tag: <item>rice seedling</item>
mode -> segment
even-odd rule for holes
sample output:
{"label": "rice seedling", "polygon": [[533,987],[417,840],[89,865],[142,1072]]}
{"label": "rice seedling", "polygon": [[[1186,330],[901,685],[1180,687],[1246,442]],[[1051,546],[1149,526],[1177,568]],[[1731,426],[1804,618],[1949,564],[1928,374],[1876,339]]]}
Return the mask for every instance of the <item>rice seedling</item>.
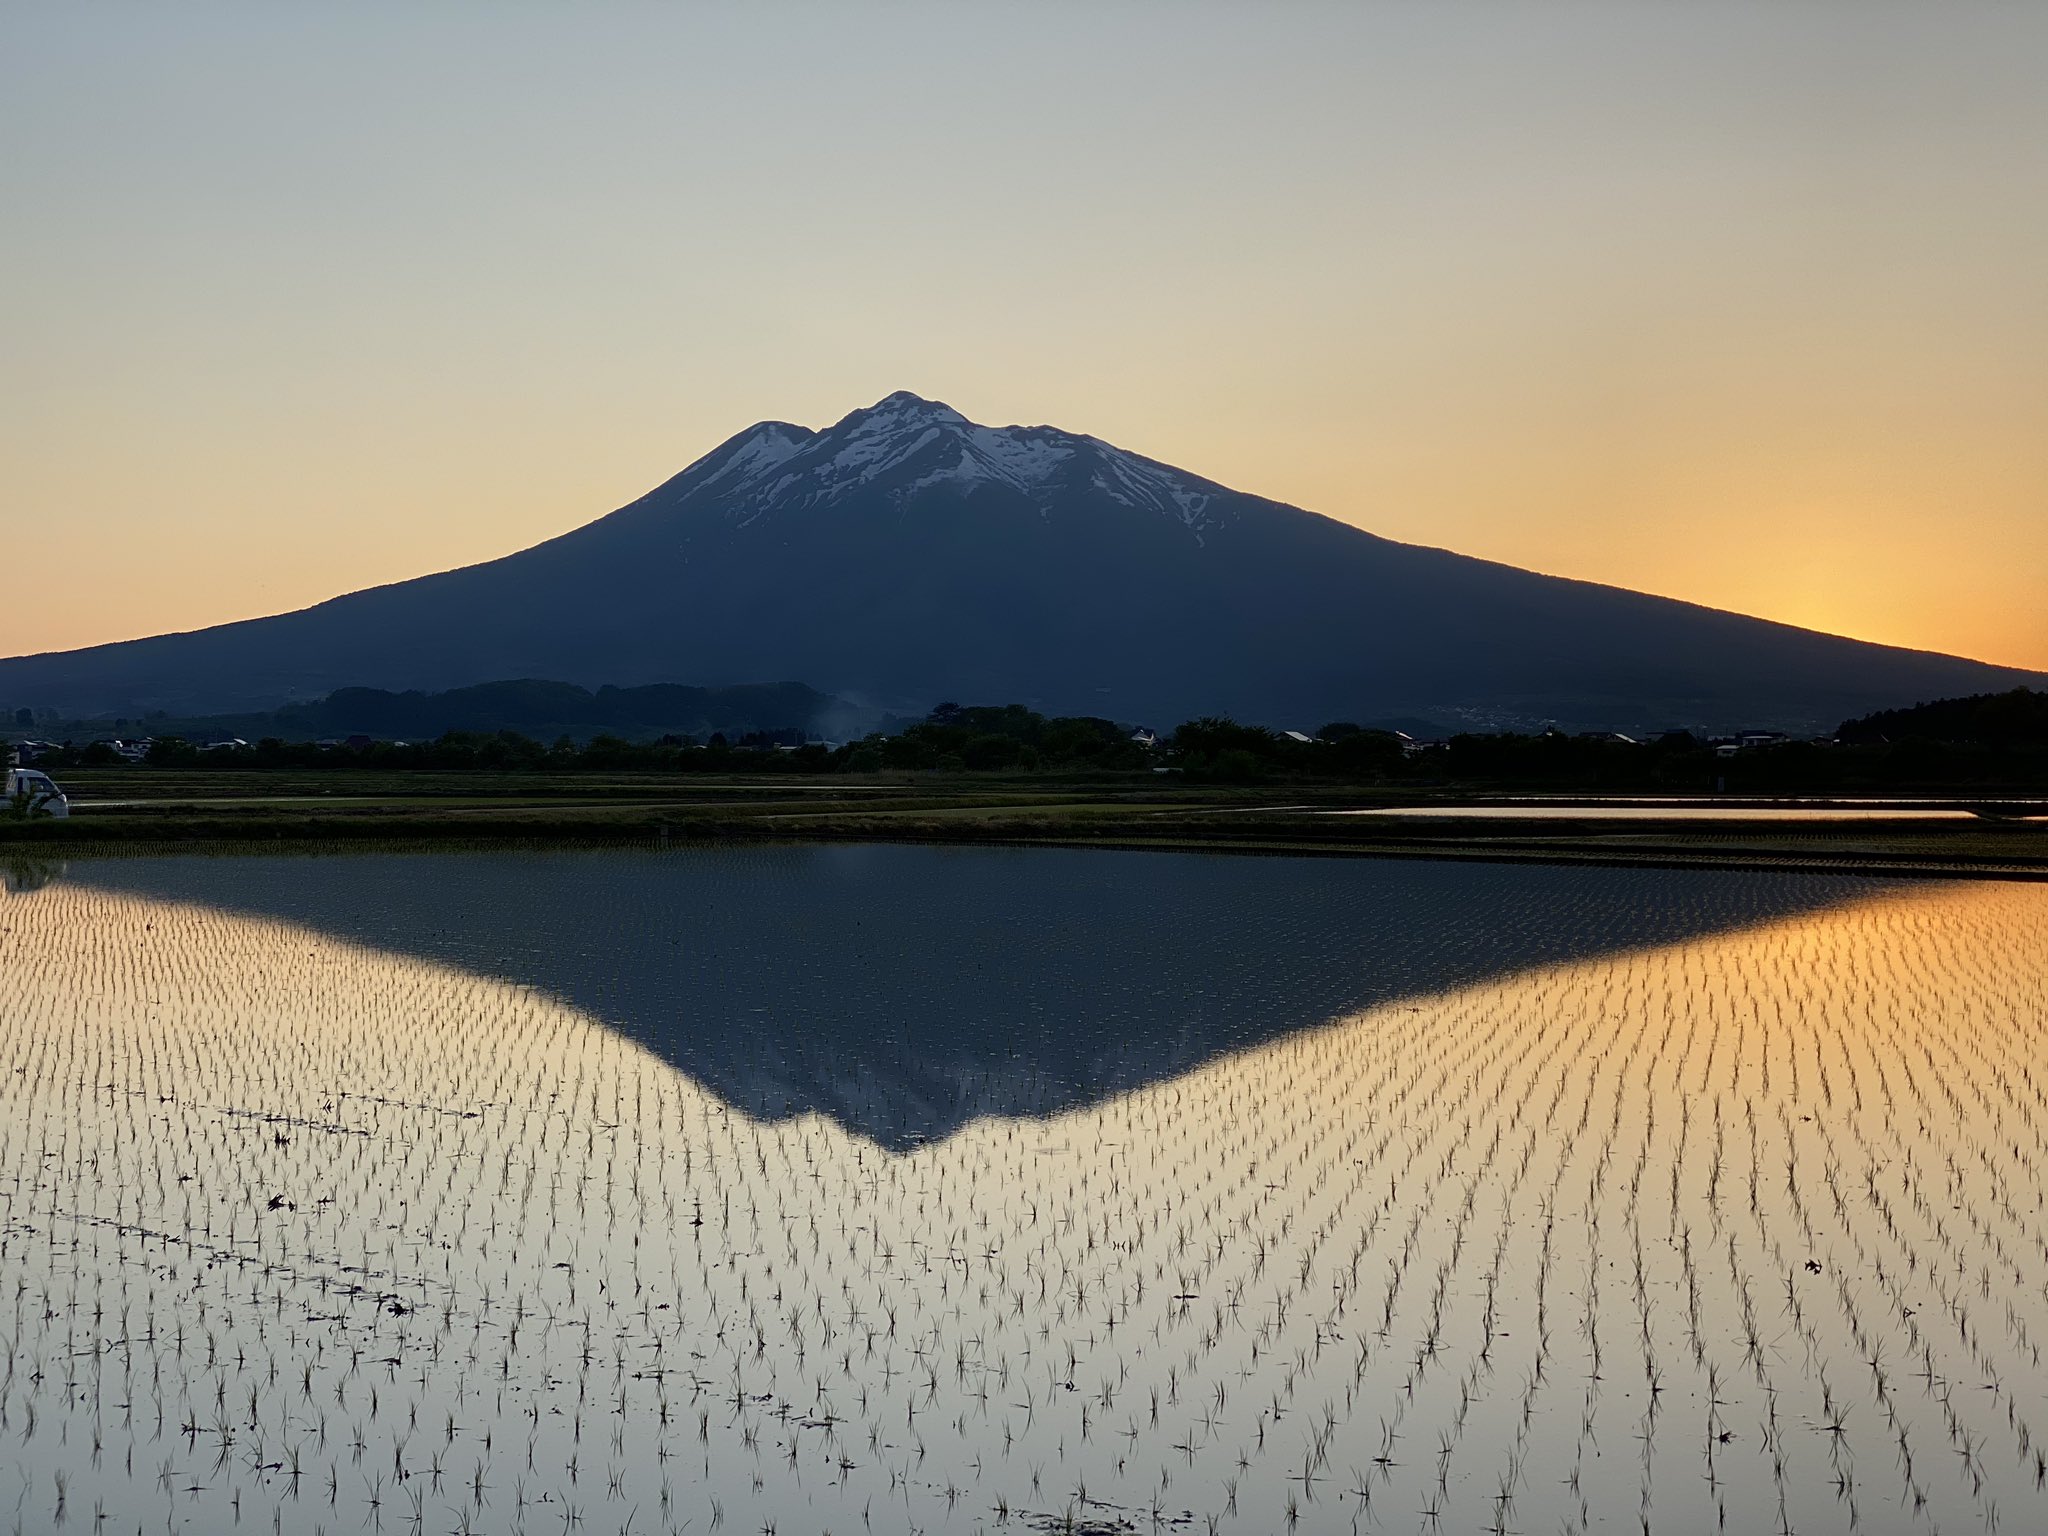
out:
{"label": "rice seedling", "polygon": [[[1830,885],[1797,904],[1759,894],[1757,921],[1474,975],[1143,1074],[1114,1045],[1115,1003],[1092,993],[1046,1024],[1100,1064],[1089,1082],[1007,1081],[1007,1036],[960,1081],[830,1075],[808,1046],[731,1098],[557,993],[287,919],[95,883],[88,871],[0,900],[0,1497],[28,1526],[523,1531],[928,1529],[1346,1531],[1361,1523],[1430,1529],[1988,1529],[2040,1505],[2048,1475],[2041,1338],[2048,1329],[2048,1085],[2036,1064],[2048,1015],[2048,889],[2020,884]],[[1635,903],[1735,902],[1764,876],[1573,872],[1561,896],[1615,880]],[[946,1133],[899,1142],[862,1133],[919,1098],[982,1110],[926,1115]],[[1294,963],[1271,916],[1236,963],[1252,974]],[[897,1013],[922,1006],[917,956],[898,956],[884,997]],[[607,866],[581,860],[557,899],[589,899]],[[889,1029],[895,1015],[850,999],[848,1028]],[[341,860],[300,864],[303,881],[347,878]],[[776,1067],[771,1020],[749,1060]],[[1449,922],[1445,947],[1490,942]],[[1570,924],[1568,900],[1527,920]]]}

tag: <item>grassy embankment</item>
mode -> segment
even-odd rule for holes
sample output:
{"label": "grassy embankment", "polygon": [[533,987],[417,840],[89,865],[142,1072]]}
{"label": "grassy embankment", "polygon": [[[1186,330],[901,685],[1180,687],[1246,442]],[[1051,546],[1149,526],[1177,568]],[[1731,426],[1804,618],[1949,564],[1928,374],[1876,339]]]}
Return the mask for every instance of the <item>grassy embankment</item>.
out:
{"label": "grassy embankment", "polygon": [[[0,846],[70,855],[170,847],[318,846],[407,843],[447,846],[537,842],[655,846],[695,841],[770,840],[954,841],[1616,863],[2048,876],[2048,821],[2002,815],[1943,820],[1731,821],[1556,819],[1517,821],[1333,816],[1328,811],[1418,802],[1414,791],[1280,782],[1248,787],[1204,786],[1153,777],[963,774],[721,777],[617,773],[364,772],[350,773],[160,771],[126,768],[65,775],[76,809],[69,821],[0,822]],[[1445,807],[1484,802],[1484,794],[1438,790],[1431,797]]]}

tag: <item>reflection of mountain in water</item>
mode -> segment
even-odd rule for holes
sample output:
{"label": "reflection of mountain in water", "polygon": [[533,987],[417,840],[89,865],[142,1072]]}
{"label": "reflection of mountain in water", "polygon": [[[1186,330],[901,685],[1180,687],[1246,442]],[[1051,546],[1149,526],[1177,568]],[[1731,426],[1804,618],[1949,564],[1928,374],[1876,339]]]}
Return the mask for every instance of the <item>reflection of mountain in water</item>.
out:
{"label": "reflection of mountain in water", "polygon": [[80,883],[290,920],[336,936],[545,989],[634,1038],[743,1111],[768,1118],[816,1110],[889,1147],[946,1135],[979,1114],[1043,1114],[1182,1072],[1217,1054],[1389,1000],[1461,986],[1524,968],[1683,939],[1785,916],[1875,891],[1872,882],[1807,875],[1585,869],[1088,851],[832,846],[658,853],[520,852],[91,860],[71,870]]}

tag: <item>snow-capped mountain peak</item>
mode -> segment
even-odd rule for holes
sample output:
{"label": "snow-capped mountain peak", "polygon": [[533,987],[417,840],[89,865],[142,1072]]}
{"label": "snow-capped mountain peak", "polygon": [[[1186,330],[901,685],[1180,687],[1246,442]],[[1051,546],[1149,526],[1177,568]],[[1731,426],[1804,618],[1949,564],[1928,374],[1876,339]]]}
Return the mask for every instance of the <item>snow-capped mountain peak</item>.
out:
{"label": "snow-capped mountain peak", "polygon": [[743,526],[779,508],[822,506],[863,491],[880,491],[900,503],[940,486],[969,496],[995,487],[1033,501],[1045,516],[1062,500],[1088,495],[1166,516],[1188,528],[1198,540],[1220,520],[1218,503],[1229,494],[1215,484],[1092,438],[1042,426],[990,427],[973,422],[945,403],[900,390],[816,433],[780,422],[762,422],[732,440],[685,472],[688,497],[714,496],[733,523]]}
{"label": "snow-capped mountain peak", "polygon": [[804,428],[778,421],[763,421],[719,446],[684,470],[684,477],[693,481],[693,492],[721,485],[729,490],[748,484],[797,453],[818,434]]}
{"label": "snow-capped mountain peak", "polygon": [[872,406],[852,411],[830,430],[834,432],[850,431],[867,435],[897,432],[930,424],[967,425],[967,418],[945,403],[926,399],[909,391],[895,391]]}

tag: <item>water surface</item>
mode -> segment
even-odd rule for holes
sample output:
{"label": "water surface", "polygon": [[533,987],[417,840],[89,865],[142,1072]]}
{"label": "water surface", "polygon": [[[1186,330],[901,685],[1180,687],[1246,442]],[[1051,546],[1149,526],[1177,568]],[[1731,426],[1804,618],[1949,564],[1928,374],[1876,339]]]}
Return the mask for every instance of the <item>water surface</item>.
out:
{"label": "water surface", "polygon": [[0,1273],[8,1282],[0,1374],[0,1502],[24,1529],[624,1531],[1089,1530],[2033,1530],[2044,1520],[2048,1220],[2036,1172],[2048,1116],[2035,1066],[2048,1013],[2048,887],[1737,874],[1049,852],[837,848],[751,852],[87,861],[0,906]]}

